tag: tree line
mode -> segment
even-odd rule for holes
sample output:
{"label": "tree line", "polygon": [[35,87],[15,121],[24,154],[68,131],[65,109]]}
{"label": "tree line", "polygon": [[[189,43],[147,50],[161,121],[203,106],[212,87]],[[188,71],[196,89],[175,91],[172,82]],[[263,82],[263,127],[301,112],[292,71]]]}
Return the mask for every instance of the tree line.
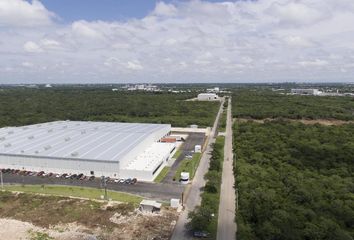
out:
{"label": "tree line", "polygon": [[196,124],[203,127],[212,126],[216,114],[218,110],[218,103],[211,102],[183,101],[196,96],[192,93],[175,94],[169,93],[128,92],[124,91],[113,92],[109,89],[93,88],[81,88],[63,89],[57,88],[55,89],[5,89],[0,92],[0,127],[7,126],[14,126],[59,120],[79,120],[100,121],[123,122],[167,123],[171,123],[174,126],[184,127],[192,124]]}
{"label": "tree line", "polygon": [[278,93],[263,89],[262,90],[254,88],[255,89],[244,89],[234,90],[232,99],[233,109],[234,109],[233,116],[240,118],[253,118],[257,119],[274,118],[306,119],[329,119],[350,120],[354,120],[354,97],[335,97],[288,95]]}

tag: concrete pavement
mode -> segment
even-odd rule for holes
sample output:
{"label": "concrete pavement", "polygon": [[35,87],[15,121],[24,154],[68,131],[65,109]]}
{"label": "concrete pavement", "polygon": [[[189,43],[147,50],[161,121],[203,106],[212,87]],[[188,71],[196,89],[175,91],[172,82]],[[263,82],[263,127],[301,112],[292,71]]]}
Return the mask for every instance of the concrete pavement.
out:
{"label": "concrete pavement", "polygon": [[209,135],[207,146],[205,150],[202,155],[200,163],[198,167],[195,175],[190,187],[187,189],[189,190],[187,194],[185,203],[184,207],[185,207],[178,220],[174,229],[173,234],[171,238],[173,240],[177,240],[192,239],[192,237],[187,231],[186,227],[186,223],[188,223],[188,213],[201,203],[201,188],[204,187],[205,183],[204,175],[208,172],[209,164],[211,155],[210,154],[212,150],[212,145],[215,141],[215,136],[218,122],[222,112],[224,100],[222,100],[219,111],[215,120],[210,136]]}
{"label": "concrete pavement", "polygon": [[226,132],[225,138],[224,157],[222,179],[220,198],[218,219],[218,223],[217,240],[232,240],[236,239],[236,234],[235,211],[235,203],[236,199],[234,185],[235,182],[233,168],[233,150],[232,139],[233,135],[232,130],[232,124],[231,101],[230,97],[228,106]]}

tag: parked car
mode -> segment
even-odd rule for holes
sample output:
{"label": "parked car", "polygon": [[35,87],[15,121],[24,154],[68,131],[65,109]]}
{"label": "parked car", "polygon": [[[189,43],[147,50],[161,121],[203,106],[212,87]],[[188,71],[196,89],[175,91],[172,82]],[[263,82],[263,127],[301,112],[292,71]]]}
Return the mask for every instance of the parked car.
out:
{"label": "parked car", "polygon": [[136,184],[137,183],[137,179],[135,178],[133,178],[131,182],[131,184]]}
{"label": "parked car", "polygon": [[91,181],[95,179],[95,176],[90,176],[88,180]]}
{"label": "parked car", "polygon": [[60,174],[56,174],[55,177],[56,178],[60,178],[62,176]]}
{"label": "parked car", "polygon": [[74,174],[70,176],[70,179],[73,179],[77,178],[77,174]]}
{"label": "parked car", "polygon": [[44,171],[41,171],[37,173],[37,176],[40,176],[44,175]]}
{"label": "parked car", "polygon": [[193,234],[194,237],[199,238],[207,238],[209,235],[209,233],[204,231],[194,231]]}
{"label": "parked car", "polygon": [[80,177],[80,180],[85,180],[86,178],[86,176],[84,175]]}
{"label": "parked car", "polygon": [[114,183],[119,183],[120,179],[114,179]]}
{"label": "parked car", "polygon": [[69,175],[65,173],[60,176],[61,178],[65,178]]}
{"label": "parked car", "polygon": [[120,179],[118,183],[122,183],[121,184],[125,182],[125,179]]}
{"label": "parked car", "polygon": [[132,180],[133,179],[129,178],[127,179],[126,179],[124,183],[126,184],[130,184]]}

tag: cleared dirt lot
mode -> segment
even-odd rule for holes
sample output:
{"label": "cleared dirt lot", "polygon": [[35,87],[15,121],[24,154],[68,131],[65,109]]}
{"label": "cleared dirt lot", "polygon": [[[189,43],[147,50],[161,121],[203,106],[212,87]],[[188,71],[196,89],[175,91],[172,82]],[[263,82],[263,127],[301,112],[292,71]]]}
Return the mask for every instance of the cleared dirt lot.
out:
{"label": "cleared dirt lot", "polygon": [[[340,125],[354,123],[354,121],[347,121],[331,119],[317,119],[313,120],[307,119],[284,119],[283,117],[283,120],[294,122],[300,122],[304,124],[310,125],[319,124],[329,126],[336,125],[334,126]],[[266,121],[273,121],[278,119],[265,118],[267,119],[257,119],[239,118],[235,118],[234,121],[244,122],[251,121],[259,123],[263,123]]]}
{"label": "cleared dirt lot", "polygon": [[32,236],[38,234],[44,234],[52,239],[100,239],[104,240],[123,239],[169,239],[172,229],[177,218],[177,211],[167,208],[163,208],[161,212],[156,214],[148,213],[142,213],[136,209],[137,205],[122,203],[112,203],[108,205],[104,202],[93,201],[53,196],[45,196],[30,194],[4,192],[0,192],[0,239],[31,239]]}

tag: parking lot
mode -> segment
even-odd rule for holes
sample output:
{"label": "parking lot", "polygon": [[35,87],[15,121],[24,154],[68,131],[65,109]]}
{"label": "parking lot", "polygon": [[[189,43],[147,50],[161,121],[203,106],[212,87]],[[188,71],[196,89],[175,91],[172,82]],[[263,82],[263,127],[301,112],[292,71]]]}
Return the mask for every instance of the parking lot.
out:
{"label": "parking lot", "polygon": [[189,133],[189,135],[181,147],[181,152],[180,156],[176,159],[171,168],[169,172],[162,182],[166,184],[175,184],[179,182],[173,181],[173,178],[178,167],[180,163],[187,155],[191,155],[192,152],[194,152],[195,145],[203,145],[204,142],[206,137],[204,133]]}
{"label": "parking lot", "polygon": [[[44,184],[53,185],[66,185],[98,188],[102,188],[102,182],[101,178],[97,178],[77,175],[77,174],[69,176],[39,172],[33,174],[18,170],[8,171],[3,170],[3,178],[4,184],[28,184],[30,185],[35,184],[46,185]],[[108,179],[107,184],[107,189],[135,194],[148,198],[159,200],[169,201],[172,198],[180,198],[182,193],[184,190],[184,186],[175,186],[171,187],[171,184],[160,184],[136,181],[132,179]]]}

